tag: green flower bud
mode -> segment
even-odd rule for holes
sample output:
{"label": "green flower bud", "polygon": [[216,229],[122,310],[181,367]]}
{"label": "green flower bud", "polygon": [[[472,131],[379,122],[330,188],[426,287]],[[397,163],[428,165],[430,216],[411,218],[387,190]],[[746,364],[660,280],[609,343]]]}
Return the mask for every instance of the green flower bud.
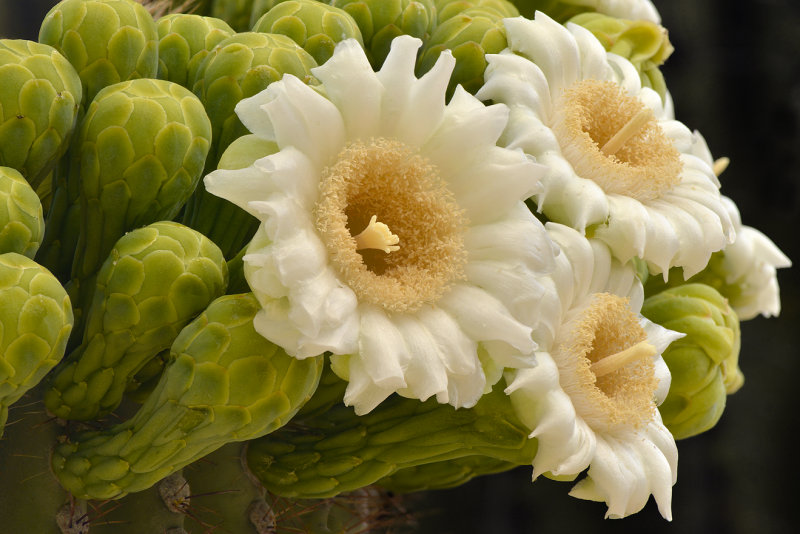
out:
{"label": "green flower bud", "polygon": [[171,81],[191,89],[194,84],[199,66],[211,50],[222,41],[236,33],[227,23],[219,19],[191,14],[169,14],[158,20],[157,27],[159,38],[159,61],[158,78]]}
{"label": "green flower bud", "polygon": [[53,46],[64,55],[75,68],[83,84],[83,102],[86,107],[102,88],[122,81],[139,78],[156,78],[158,64],[158,36],[155,23],[152,17],[142,5],[133,0],[62,0],[51,9],[45,17],[40,29],[39,42]]}
{"label": "green flower bud", "polygon": [[67,149],[75,124],[82,97],[81,81],[71,64],[55,48],[31,41],[1,39],[0,44],[0,146],[0,165],[17,169],[35,189],[43,182],[61,156]]}
{"label": "green flower bud", "polygon": [[349,38],[355,38],[363,46],[361,32],[352,17],[344,10],[313,0],[291,0],[280,3],[263,15],[253,26],[253,31],[286,35],[292,39],[312,56],[320,66],[332,56],[336,43]]}
{"label": "green flower bud", "polygon": [[62,359],[73,324],[73,315],[70,301],[64,288],[48,271],[28,258],[16,253],[0,254],[0,329],[0,436],[8,414],[8,407],[39,382]]}
{"label": "green flower bud", "polygon": [[252,6],[250,22],[250,28],[252,29],[260,18],[266,13],[278,4],[287,0],[254,0]]}
{"label": "green flower bud", "polygon": [[535,455],[536,441],[528,439],[528,430],[517,419],[508,397],[499,386],[483,397],[474,408],[456,410],[452,406],[439,404],[434,399],[424,402],[392,396],[366,415],[356,416],[353,410],[340,402],[324,412],[296,419],[297,426],[290,425],[264,439],[253,440],[248,446],[247,461],[249,468],[268,490],[282,496],[296,498],[318,498],[329,497],[366,486],[406,468],[476,455],[483,456],[518,465],[529,464]]}
{"label": "green flower bud", "polygon": [[457,61],[448,88],[448,98],[453,95],[456,85],[462,85],[465,90],[474,93],[483,85],[484,73],[487,63],[484,55],[498,53],[507,47],[505,29],[502,22],[503,17],[495,12],[478,7],[467,9],[441,23],[423,47],[417,66],[418,73],[423,74],[432,68],[442,51],[450,50]]}
{"label": "green flower bud", "polygon": [[739,389],[744,379],[738,365],[740,334],[738,318],[725,299],[712,287],[703,284],[691,283],[665,290],[646,299],[641,312],[643,316],[668,329],[687,335],[673,342],[662,355],[672,374],[671,386],[667,398],[659,407],[664,423],[677,439],[689,437],[703,432],[713,427],[721,416],[724,409],[727,395]]}
{"label": "green flower bud", "polygon": [[519,16],[519,12],[514,4],[507,0],[435,0],[438,22],[440,24],[467,9],[475,8],[479,8],[502,18],[509,18]]}
{"label": "green flower bud", "polygon": [[389,52],[392,40],[399,35],[410,35],[426,41],[436,25],[436,9],[432,0],[332,0],[331,5],[344,10],[354,19],[361,32],[366,53],[374,68],[379,69]]}
{"label": "green flower bud", "polygon": [[142,490],[229,442],[250,440],[270,433],[288,422],[313,393],[319,380],[323,362],[322,356],[300,360],[289,356],[280,348],[264,339],[253,327],[253,318],[260,308],[253,294],[223,296],[211,304],[202,315],[185,327],[172,345],[170,363],[157,387],[133,418],[108,430],[81,434],[56,447],[52,457],[52,470],[65,488],[78,498],[111,499]]}
{"label": "green flower bud", "polygon": [[[211,51],[200,67],[193,90],[204,104],[211,122],[214,142],[207,160],[207,171],[216,168],[220,156],[233,141],[241,136],[249,133],[234,112],[235,105],[243,98],[252,96],[265,89],[269,84],[282,78],[284,74],[291,74],[309,83],[314,80],[310,70],[317,65],[313,58],[296,43],[286,36],[251,32],[237,34],[223,41]],[[207,193],[201,182],[187,206],[182,222],[203,233],[219,244],[227,259],[233,257],[244,244],[239,238],[231,237],[229,233],[252,235],[250,229],[253,218],[238,207],[219,197]]]}
{"label": "green flower bud", "polygon": [[80,181],[81,228],[72,275],[80,280],[92,275],[105,259],[116,241],[127,231],[156,221],[173,219],[194,190],[202,173],[211,138],[211,125],[199,100],[185,88],[168,81],[140,79],[113,85],[101,91],[87,111],[76,140],[77,148],[73,157],[70,178]]}
{"label": "green flower bud", "polygon": [[583,13],[572,18],[570,22],[580,25],[591,31],[608,51],[628,59],[635,66],[641,77],[643,86],[651,87],[658,92],[664,98],[666,94],[666,87],[658,67],[664,63],[674,50],[668,38],[667,30],[661,26],[652,22],[644,20],[625,20],[597,13]]}
{"label": "green flower bud", "polygon": [[211,15],[228,23],[235,31],[240,32],[250,29],[250,18],[253,6],[253,0],[211,0]]}
{"label": "green flower bud", "polygon": [[0,253],[15,252],[33,258],[41,243],[44,232],[44,221],[41,203],[38,196],[21,174],[15,170],[7,167],[0,167]]}
{"label": "green flower bud", "polygon": [[533,19],[537,11],[541,11],[557,21],[563,23],[579,13],[583,13],[589,11],[594,11],[591,6],[593,0],[510,0],[518,8],[521,15],[529,19]]}
{"label": "green flower bud", "polygon": [[128,383],[150,359],[169,347],[184,326],[224,292],[227,282],[227,267],[217,246],[200,233],[174,222],[160,222],[130,232],[122,237],[113,248],[98,275],[92,304],[88,311],[82,344],[70,354],[51,379],[52,387],[45,393],[45,403],[50,411],[61,418],[87,420],[110,412],[118,406]]}

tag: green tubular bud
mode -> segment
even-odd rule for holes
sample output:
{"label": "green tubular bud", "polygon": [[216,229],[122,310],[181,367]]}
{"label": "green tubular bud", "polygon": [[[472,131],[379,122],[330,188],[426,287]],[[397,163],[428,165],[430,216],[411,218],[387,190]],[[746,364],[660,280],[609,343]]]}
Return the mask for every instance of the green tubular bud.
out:
{"label": "green tubular bud", "polygon": [[63,357],[67,341],[73,325],[73,313],[67,293],[55,277],[45,269],[25,256],[14,253],[0,254],[0,437],[7,417],[8,406],[15,402],[27,391],[35,386]]}
{"label": "green tubular bud", "polygon": [[39,42],[53,46],[66,57],[78,73],[83,85],[83,104],[88,105],[102,88],[122,81],[139,78],[156,78],[158,64],[158,36],[155,23],[152,17],[142,5],[133,0],[62,0],[51,9],[43,20],[39,34]]}
{"label": "green tubular bud", "polygon": [[658,67],[664,63],[674,50],[668,38],[667,30],[661,26],[652,22],[644,20],[625,20],[597,13],[583,13],[572,18],[570,22],[580,25],[591,31],[603,45],[606,50],[629,60],[636,68],[640,75],[643,85],[655,89],[664,99],[666,92],[666,88]]}
{"label": "green tubular bud", "polygon": [[[204,104],[211,121],[214,141],[207,159],[206,171],[216,169],[220,157],[234,140],[249,133],[235,113],[234,108],[241,99],[252,96],[265,89],[269,84],[282,78],[284,74],[291,74],[308,83],[314,80],[310,70],[318,65],[311,56],[287,36],[251,32],[237,34],[221,42],[205,59],[199,69],[193,90]],[[227,258],[234,256],[243,245],[242,241],[220,233],[241,231],[248,234],[252,217],[233,204],[207,192],[201,183],[186,207],[183,222],[215,240],[221,247]]]}
{"label": "green tubular bud", "polygon": [[320,66],[332,56],[336,43],[349,38],[354,38],[363,46],[363,41],[360,30],[351,16],[344,10],[313,0],[291,0],[280,3],[263,15],[253,26],[253,31],[285,35],[289,37],[309,53]]}
{"label": "green tubular bud", "polygon": [[642,308],[642,315],[665,328],[686,334],[686,336],[673,342],[662,355],[672,375],[671,386],[667,398],[659,407],[664,423],[677,439],[693,436],[712,428],[720,418],[725,406],[726,395],[738,390],[744,379],[738,365],[740,334],[738,318],[725,299],[713,288],[704,284],[692,283],[668,289],[647,298]]}
{"label": "green tubular bud", "polygon": [[171,81],[191,89],[195,81],[197,70],[202,62],[208,54],[217,44],[235,33],[233,29],[224,21],[211,17],[204,17],[193,14],[177,13],[164,16],[157,21],[157,27],[159,38],[159,59],[158,78]]}
{"label": "green tubular bud", "polygon": [[258,20],[266,13],[278,4],[287,0],[254,0],[252,5],[250,23],[249,28],[253,28]]}
{"label": "green tubular bud", "polygon": [[399,35],[409,35],[425,40],[429,38],[437,23],[436,10],[433,0],[332,0],[331,5],[344,10],[353,18],[360,29],[366,54],[375,69],[380,68],[389,52],[392,40]]}
{"label": "green tubular bud", "polygon": [[216,298],[224,293],[227,282],[227,266],[218,247],[202,234],[174,222],[160,222],[129,232],[116,243],[97,276],[92,305],[88,310],[83,341],[68,357],[51,378],[51,388],[46,392],[45,403],[50,411],[61,418],[87,420],[110,412],[118,406],[128,384],[149,360],[171,345],[182,328]]}
{"label": "green tubular bud", "polygon": [[34,189],[38,188],[67,149],[75,124],[82,97],[81,80],[68,60],[51,46],[24,40],[0,39],[0,150],[0,165],[16,169],[26,178]]}
{"label": "green tubular bud", "polygon": [[466,456],[460,458],[401,469],[389,476],[377,481],[376,485],[386,488],[397,493],[406,493],[456,487],[465,483],[477,476],[499,473],[515,468],[519,464],[484,456]]}
{"label": "green tubular bud", "polygon": [[155,388],[168,361],[169,355],[169,350],[164,350],[146,362],[144,366],[129,380],[126,386],[125,393],[126,398],[140,404],[144,403],[146,399]]}
{"label": "green tubular bud", "polygon": [[491,11],[477,7],[467,9],[453,16],[438,26],[429,40],[423,46],[417,66],[418,74],[423,74],[432,68],[441,53],[445,50],[450,50],[457,61],[448,88],[448,98],[452,95],[457,85],[462,85],[465,90],[474,93],[483,85],[484,72],[487,65],[485,54],[498,53],[507,47],[505,30],[502,22],[503,17]]}
{"label": "green tubular bud", "polygon": [[282,496],[296,498],[323,498],[364,487],[393,474],[401,469],[469,456],[480,455],[518,465],[529,464],[535,454],[536,442],[527,438],[528,432],[515,416],[508,398],[499,386],[483,397],[474,408],[458,410],[431,400],[425,402],[393,396],[365,416],[356,416],[352,409],[340,403],[320,414],[297,419],[297,426],[289,425],[286,429],[248,443],[247,460],[249,468],[268,490]]}
{"label": "green tubular bud", "polygon": [[210,167],[214,168],[220,156],[231,142],[242,135],[249,133],[239,120],[234,111],[235,105],[242,99],[257,94],[273,82],[281,79],[284,74],[291,74],[308,83],[314,81],[310,70],[318,65],[313,58],[295,42],[283,35],[271,35],[255,32],[238,33],[221,42],[209,54],[200,66],[192,89],[205,106],[212,125],[214,143],[208,158]]}
{"label": "green tubular bud", "polygon": [[131,419],[108,430],[78,435],[55,448],[52,459],[53,471],[65,488],[78,498],[111,499],[142,490],[227,443],[254,439],[282,427],[312,395],[317,386],[322,368],[323,357],[297,360],[255,332],[252,322],[260,308],[253,294],[221,296],[197,318],[183,329],[172,345],[170,362],[154,392]]}
{"label": "green tubular bud", "polygon": [[38,196],[21,174],[15,170],[7,167],[0,167],[0,253],[15,252],[33,258],[42,240],[44,232],[44,221],[41,203]]}
{"label": "green tubular bud", "polygon": [[485,11],[492,13],[503,18],[510,18],[519,16],[519,12],[516,6],[508,0],[435,0],[438,22],[439,24],[467,9],[474,8],[480,8]]}
{"label": "green tubular bud", "polygon": [[[70,500],[69,495],[49,473],[49,460],[50,452],[59,435],[60,427],[52,422],[52,416],[46,413],[40,401],[40,392],[38,387],[27,392],[9,411],[9,419],[14,424],[9,424],[0,442],[0,472],[4,481],[0,486],[0,509],[2,513],[2,532],[11,533],[63,534],[56,521],[57,514]],[[86,524],[84,513],[77,505],[71,519],[73,524]],[[71,518],[65,518],[68,525]]]}
{"label": "green tubular bud", "polygon": [[199,100],[188,90],[172,82],[149,79],[139,79],[113,85],[102,90],[87,111],[76,140],[78,147],[73,158],[70,178],[80,181],[81,230],[72,271],[72,277],[82,281],[95,273],[115,243],[125,232],[156,221],[172,219],[192,193],[202,173],[211,138],[211,125]]}
{"label": "green tubular bud", "polygon": [[240,32],[250,29],[250,19],[254,0],[211,0],[211,15],[227,22],[235,31]]}

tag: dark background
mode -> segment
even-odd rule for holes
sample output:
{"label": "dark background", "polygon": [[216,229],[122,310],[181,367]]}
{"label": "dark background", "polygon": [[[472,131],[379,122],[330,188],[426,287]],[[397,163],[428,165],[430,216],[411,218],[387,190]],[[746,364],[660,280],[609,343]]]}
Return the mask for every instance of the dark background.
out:
{"label": "dark background", "polygon": [[[673,523],[661,519],[652,500],[641,513],[621,521],[602,521],[606,506],[568,497],[569,485],[541,479],[531,485],[529,466],[508,473],[477,479],[459,488],[428,493],[407,500],[407,506],[418,515],[419,532],[442,533],[604,532],[625,533],[653,532],[763,534],[796,532],[795,500],[800,495],[794,434],[800,422],[796,401],[800,387],[798,308],[799,296],[797,269],[779,272],[783,305],[781,317],[743,322],[740,365],[746,377],[744,388],[728,399],[728,406],[718,426],[703,435],[679,442],[679,478],[673,492]],[[737,201],[745,224],[756,227],[770,236],[793,261],[800,260],[798,185],[800,173],[800,4],[787,0],[655,0],[676,51],[662,69],[675,103],[677,118],[706,137],[714,157],[729,156],[733,162],[721,178],[723,193]],[[55,2],[51,0],[0,0],[0,37],[35,39],[43,16]]]}

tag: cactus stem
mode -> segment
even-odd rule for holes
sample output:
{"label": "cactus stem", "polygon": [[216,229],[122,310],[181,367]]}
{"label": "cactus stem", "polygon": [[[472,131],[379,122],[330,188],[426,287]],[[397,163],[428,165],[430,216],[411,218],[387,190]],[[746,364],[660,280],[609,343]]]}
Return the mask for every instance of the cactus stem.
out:
{"label": "cactus stem", "polygon": [[727,157],[721,157],[714,161],[712,169],[714,174],[717,176],[721,175],[727,168],[730,163],[730,159]]}
{"label": "cactus stem", "polygon": [[655,347],[646,341],[642,341],[623,350],[611,355],[605,357],[593,363],[590,367],[593,374],[597,377],[605,376],[639,359],[652,357],[657,352]]}
{"label": "cactus stem", "polygon": [[626,143],[646,126],[652,116],[652,112],[646,108],[641,110],[633,116],[602,146],[601,151],[608,156],[616,154]]}

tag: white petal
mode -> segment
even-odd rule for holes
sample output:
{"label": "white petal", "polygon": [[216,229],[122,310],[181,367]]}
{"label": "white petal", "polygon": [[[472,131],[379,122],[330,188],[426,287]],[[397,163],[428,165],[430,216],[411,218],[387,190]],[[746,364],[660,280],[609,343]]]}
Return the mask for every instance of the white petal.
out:
{"label": "white petal", "polygon": [[292,75],[285,75],[282,80],[272,83],[266,90],[271,99],[260,107],[268,114],[274,133],[274,139],[281,149],[288,147],[295,147],[309,158],[317,169],[321,169],[333,162],[336,156],[341,150],[345,141],[345,129],[342,115],[335,105]]}
{"label": "white petal", "polygon": [[375,135],[378,129],[381,107],[385,89],[372,69],[361,45],[354,39],[348,39],[337,44],[333,55],[324,65],[312,69],[312,73],[322,82],[327,96],[341,112],[344,123],[346,139],[367,139]]}
{"label": "white petal", "polygon": [[461,283],[456,285],[445,295],[440,300],[438,304],[452,316],[461,326],[463,331],[474,340],[483,342],[488,348],[487,341],[498,341],[508,346],[510,350],[492,354],[493,359],[501,358],[503,366],[512,367],[530,366],[536,345],[531,338],[531,328],[518,321],[498,299],[481,289]]}
{"label": "white petal", "polygon": [[420,146],[427,140],[438,125],[442,118],[445,106],[445,91],[456,61],[448,50],[440,54],[434,67],[419,79],[414,76],[414,67],[417,49],[422,45],[421,40],[406,36],[400,36],[392,41],[391,50],[377,76],[387,90],[384,96],[381,123],[381,132],[383,136],[395,138],[411,146]]}
{"label": "white petal", "polygon": [[537,12],[534,20],[529,20],[522,17],[504,19],[509,47],[516,52],[528,58],[539,66],[547,78],[550,91],[551,99],[555,99],[568,87],[580,78],[580,53],[574,38],[566,28],[541,12]]}
{"label": "white petal", "polygon": [[492,100],[503,102],[512,107],[517,106],[531,110],[539,119],[549,119],[551,105],[549,85],[545,76],[539,67],[525,58],[521,57],[507,49],[499,54],[487,54],[486,59],[488,64],[485,73],[485,82],[475,96],[482,100]]}

